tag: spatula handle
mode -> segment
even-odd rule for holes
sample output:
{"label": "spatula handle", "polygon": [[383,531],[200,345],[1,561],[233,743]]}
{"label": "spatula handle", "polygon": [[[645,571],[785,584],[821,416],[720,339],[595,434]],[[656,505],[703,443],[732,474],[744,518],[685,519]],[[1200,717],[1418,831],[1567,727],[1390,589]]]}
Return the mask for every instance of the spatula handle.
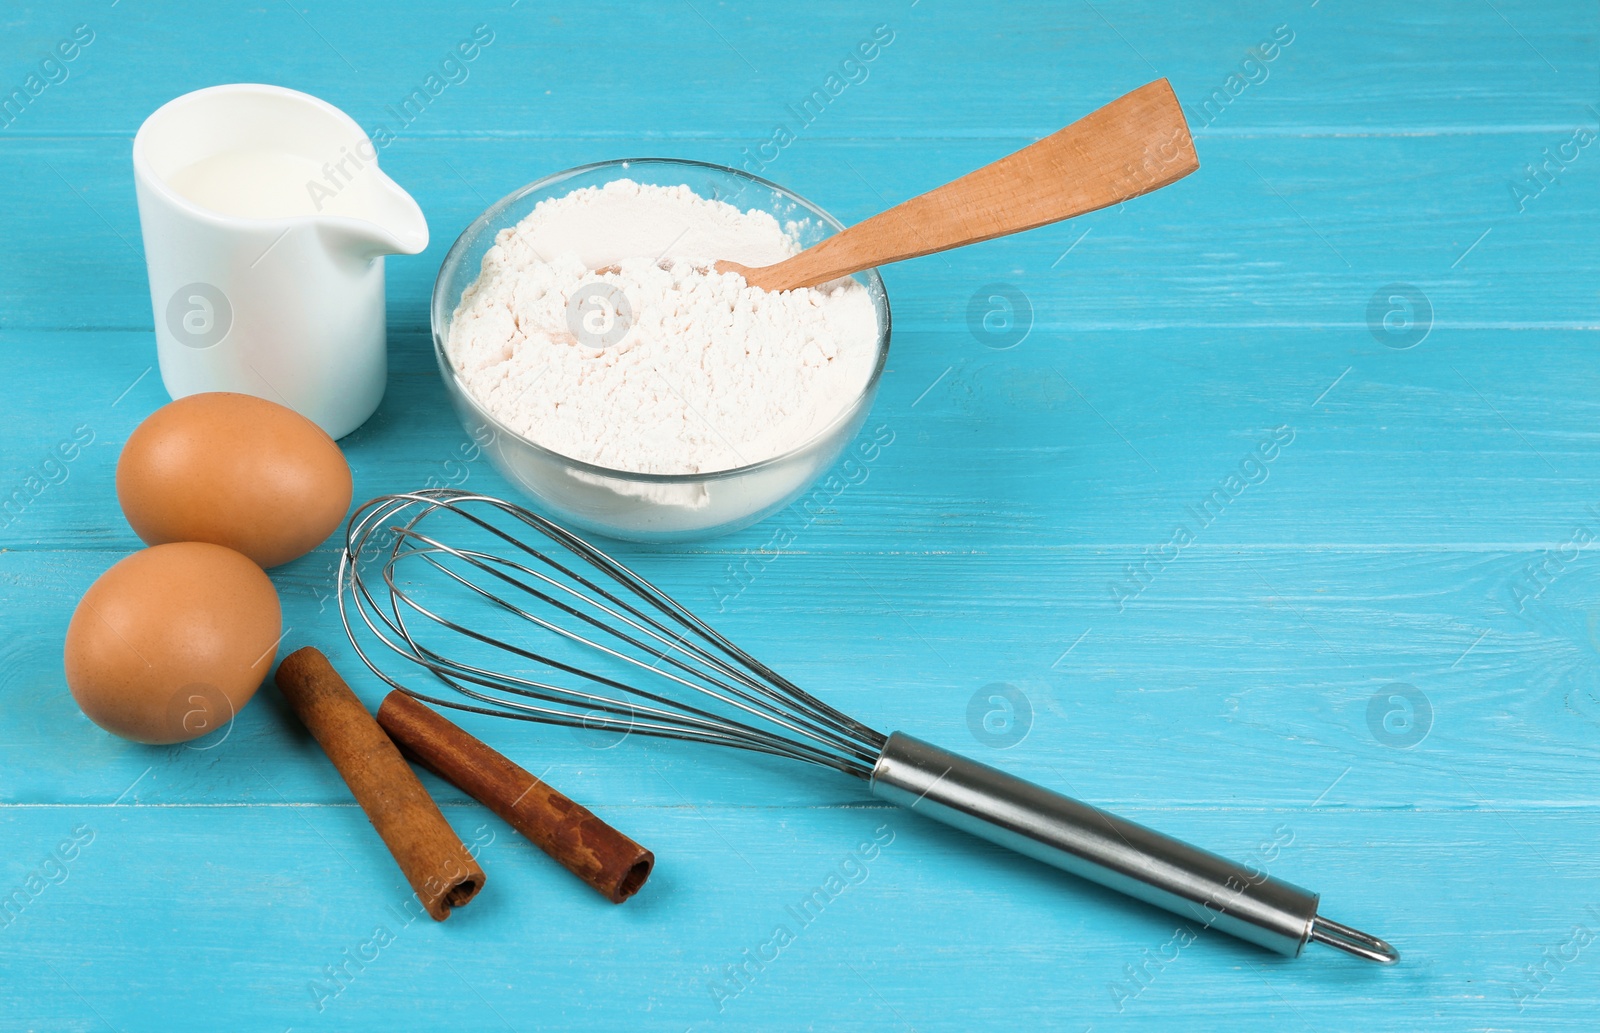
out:
{"label": "spatula handle", "polygon": [[1113,205],[1169,184],[1198,169],[1198,161],[1183,113],[1168,81],[1163,78],[1139,88],[1046,138],[960,178],[856,224],[784,262],[754,272],[749,281],[772,291],[816,285],[857,271],[1030,229]]}

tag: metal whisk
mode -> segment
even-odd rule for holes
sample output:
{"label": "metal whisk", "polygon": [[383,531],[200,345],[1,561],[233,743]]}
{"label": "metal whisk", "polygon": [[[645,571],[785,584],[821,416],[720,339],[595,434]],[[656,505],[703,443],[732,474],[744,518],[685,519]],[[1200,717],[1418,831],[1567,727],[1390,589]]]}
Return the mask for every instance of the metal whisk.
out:
{"label": "metal whisk", "polygon": [[[817,764],[866,780],[875,795],[1193,920],[1291,957],[1313,940],[1382,964],[1399,960],[1386,942],[1317,915],[1318,895],[902,733],[882,734],[821,701],[738,648],[655,587],[575,534],[512,503],[452,488],[376,497],[358,509],[349,522],[339,574],[340,614],[357,654],[382,681],[438,706],[549,724],[710,743]],[[429,672],[454,694],[443,698],[425,695],[385,671],[362,644],[372,639]],[[510,640],[475,629],[471,623],[480,614],[523,631]]]}

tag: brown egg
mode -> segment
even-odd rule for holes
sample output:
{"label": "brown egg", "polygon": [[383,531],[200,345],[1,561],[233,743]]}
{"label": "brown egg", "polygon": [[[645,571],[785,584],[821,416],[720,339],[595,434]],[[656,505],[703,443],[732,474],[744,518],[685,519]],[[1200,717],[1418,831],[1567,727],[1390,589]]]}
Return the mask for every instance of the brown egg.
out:
{"label": "brown egg", "polygon": [[188,541],[209,542],[239,551],[263,567],[277,566],[306,554],[327,538],[342,523],[353,494],[349,467],[335,442],[314,423],[285,406],[244,394],[218,392],[186,396],[152,413],[130,436],[119,459],[116,480],[119,501],[133,530],[149,545]]}
{"label": "brown egg", "polygon": [[77,607],[67,630],[64,654],[66,678],[73,696],[86,715],[102,728],[139,743],[164,744],[186,741],[224,727],[251,698],[272,667],[280,634],[281,608],[271,581],[253,561],[233,550],[206,543],[188,542],[153,546],[119,561],[94,582]]}

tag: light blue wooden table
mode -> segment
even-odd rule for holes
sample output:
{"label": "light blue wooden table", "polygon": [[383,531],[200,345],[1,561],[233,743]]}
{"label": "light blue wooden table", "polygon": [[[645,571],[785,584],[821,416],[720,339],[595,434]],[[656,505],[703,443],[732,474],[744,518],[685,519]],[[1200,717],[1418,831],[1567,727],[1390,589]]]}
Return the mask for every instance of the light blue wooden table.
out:
{"label": "light blue wooden table", "polygon": [[[0,403],[0,611],[0,1030],[765,1029],[1583,1029],[1600,1011],[1600,559],[1600,146],[1600,14],[1593,3],[1246,0],[1155,9],[1109,0],[975,6],[932,0],[747,8],[708,0],[574,5],[96,2],[9,3],[0,14],[0,89],[25,91],[0,120]],[[448,923],[404,922],[402,877],[334,771],[269,686],[221,743],[149,749],[111,738],[75,710],[60,669],[65,621],[92,578],[139,544],[114,504],[113,464],[131,428],[163,402],[132,187],[129,140],[145,114],[176,94],[223,81],[265,81],[308,90],[397,135],[381,162],[428,213],[433,245],[389,264],[392,373],[384,408],[345,443],[360,497],[422,485],[464,445],[429,354],[425,301],[444,249],[489,201],[548,172],[591,160],[652,153],[742,164],[766,144],[765,173],[852,222],[1023,145],[1161,74],[1189,105],[1203,169],[1169,190],[1067,224],[887,269],[896,340],[867,436],[891,439],[856,482],[739,534],[692,547],[619,551],[756,655],[867,722],[933,739],[1321,891],[1326,914],[1392,939],[1405,960],[1386,970],[1316,947],[1290,962],[1209,933],[1186,945],[1179,921],[875,802],[828,773],[638,737],[607,751],[571,732],[469,720],[467,725],[658,852],[657,874],[634,902],[609,906],[459,793],[430,780],[463,837],[482,840],[488,889]],[[352,660],[328,601],[332,545],[276,572],[291,646],[321,645],[372,705],[382,691]],[[494,40],[405,127],[389,112],[480,25]],[[808,926],[788,913],[876,834],[889,842]],[[835,73],[842,88],[807,126],[790,109]],[[878,27],[893,39],[864,70],[842,63]],[[787,922],[795,941],[762,967],[745,958]],[[797,530],[792,548],[763,552],[780,522]],[[480,461],[474,488],[511,490]],[[74,60],[43,63],[77,33]]]}

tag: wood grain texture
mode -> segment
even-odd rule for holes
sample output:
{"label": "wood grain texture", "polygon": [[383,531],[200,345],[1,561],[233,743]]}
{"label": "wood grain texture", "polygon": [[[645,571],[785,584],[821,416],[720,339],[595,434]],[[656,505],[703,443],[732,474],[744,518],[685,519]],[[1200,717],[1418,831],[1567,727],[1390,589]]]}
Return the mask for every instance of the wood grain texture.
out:
{"label": "wood grain texture", "polygon": [[[0,12],[0,88],[20,84],[80,24],[95,38],[0,131],[0,354],[0,503],[0,1030],[607,1029],[1587,1029],[1600,1003],[1600,867],[1600,571],[1591,540],[1600,535],[1600,149],[1572,143],[1599,123],[1600,13],[1586,3],[1119,3],[716,5],[199,4],[72,1]],[[617,550],[756,656],[860,718],[956,748],[1323,893],[1326,914],[1390,938],[1406,957],[1389,972],[1320,951],[1290,963],[1211,936],[1173,952],[1174,920],[871,800],[860,786],[822,772],[678,744],[607,741],[462,715],[463,726],[657,850],[649,885],[621,909],[586,891],[450,785],[422,777],[491,879],[480,898],[445,925],[406,920],[404,881],[316,747],[275,693],[264,691],[225,734],[177,748],[138,748],[97,731],[72,705],[59,666],[66,619],[89,582],[139,543],[114,505],[116,451],[162,401],[131,180],[131,133],[170,96],[219,81],[273,81],[322,95],[373,128],[433,73],[452,79],[381,153],[383,167],[422,202],[434,234],[428,253],[388,262],[392,373],[384,408],[345,444],[358,499],[430,481],[507,491],[448,412],[427,339],[427,292],[450,240],[492,200],[541,175],[586,161],[649,153],[745,164],[852,223],[1035,141],[1108,98],[1164,75],[1186,106],[1203,169],[1166,190],[1056,226],[889,268],[896,337],[876,406],[850,464],[771,522],[697,546]],[[331,603],[333,543],[275,572],[291,649],[319,645],[372,708],[386,691],[348,652]],[[833,876],[848,885],[803,929],[788,911]],[[460,73],[441,61],[480,24],[495,37]],[[798,928],[777,959],[736,974],[782,922]],[[1027,729],[1008,750],[987,746],[973,730]],[[843,65],[873,33],[891,38],[870,62]],[[1405,321],[1426,302],[1426,337],[1410,344]],[[793,112],[818,89],[828,101],[809,122]],[[772,548],[777,521],[796,531],[793,546]]]}

